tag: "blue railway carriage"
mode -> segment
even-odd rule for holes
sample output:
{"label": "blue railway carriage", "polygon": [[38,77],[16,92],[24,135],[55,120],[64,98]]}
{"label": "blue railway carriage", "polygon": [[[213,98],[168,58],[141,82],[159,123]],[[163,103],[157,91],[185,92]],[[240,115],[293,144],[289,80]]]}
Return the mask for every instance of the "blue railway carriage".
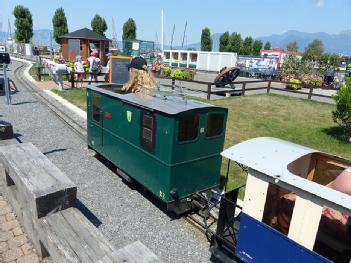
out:
{"label": "blue railway carriage", "polygon": [[[273,138],[256,138],[238,144],[222,152],[222,156],[247,167],[248,173],[244,201],[237,200],[238,189],[227,193],[222,197],[216,233],[213,235],[211,248],[212,254],[226,262],[267,262],[272,263],[293,262],[320,263],[328,262],[349,263],[351,258],[351,196],[346,193],[345,188],[351,186],[349,175],[351,161],[282,140]],[[342,185],[337,186],[341,177],[344,181]]]}

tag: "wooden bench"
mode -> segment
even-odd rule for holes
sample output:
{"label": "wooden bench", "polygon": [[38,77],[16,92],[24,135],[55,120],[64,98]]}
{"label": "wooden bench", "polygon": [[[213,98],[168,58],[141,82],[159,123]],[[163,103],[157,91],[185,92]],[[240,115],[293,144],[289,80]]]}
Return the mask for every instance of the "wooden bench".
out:
{"label": "wooden bench", "polygon": [[18,218],[37,251],[41,256],[41,249],[39,241],[37,238],[37,219],[75,205],[77,189],[76,185],[64,174],[44,155],[31,143],[25,143],[23,144],[14,144],[0,147],[0,160],[2,164],[2,176],[5,180],[6,194]]}
{"label": "wooden bench", "polygon": [[161,262],[151,251],[138,241],[119,250],[115,249],[95,226],[77,209],[73,207],[76,201],[77,186],[64,174],[44,155],[31,143],[21,144],[17,143],[0,147],[0,177],[5,184],[6,194],[20,221],[40,257],[44,258],[50,255],[54,262],[59,263],[63,262],[112,263],[116,262],[133,263],[142,263]]}
{"label": "wooden bench", "polygon": [[142,263],[161,262],[150,250],[139,241],[118,250],[115,249],[101,232],[78,210],[74,208],[70,208],[46,217],[39,220],[39,236],[41,241],[49,252],[54,262],[89,262],[137,263]]}

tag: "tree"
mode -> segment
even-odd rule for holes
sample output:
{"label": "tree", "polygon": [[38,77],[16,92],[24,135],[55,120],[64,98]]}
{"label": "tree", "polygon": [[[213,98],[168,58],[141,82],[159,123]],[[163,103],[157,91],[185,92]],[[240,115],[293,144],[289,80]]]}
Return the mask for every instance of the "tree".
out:
{"label": "tree", "polygon": [[16,28],[15,33],[15,37],[18,42],[23,43],[29,43],[33,35],[33,25],[32,16],[28,8],[25,7],[21,5],[17,5],[14,9],[13,14],[15,17],[15,26]]}
{"label": "tree", "polygon": [[235,32],[233,32],[230,36],[229,40],[228,49],[229,52],[233,52],[239,54],[241,52],[242,44],[242,39],[240,34]]}
{"label": "tree", "polygon": [[59,45],[60,43],[60,39],[59,37],[63,35],[68,33],[68,31],[67,20],[63,8],[60,8],[56,9],[55,13],[52,19],[53,27],[53,36],[55,40]]}
{"label": "tree", "polygon": [[211,36],[210,29],[206,27],[202,30],[201,39],[201,51],[212,51],[212,41]]}
{"label": "tree", "polygon": [[268,41],[267,40],[264,46],[264,50],[270,50],[271,48],[271,43]]}
{"label": "tree", "polygon": [[321,56],[323,55],[324,51],[324,47],[323,43],[320,39],[316,39],[309,43],[308,45],[305,49],[303,57],[304,60],[318,61]]}
{"label": "tree", "polygon": [[123,28],[123,32],[122,39],[125,40],[132,40],[136,39],[136,26],[135,21],[131,18],[130,18],[124,23]]}
{"label": "tree", "polygon": [[229,36],[229,32],[227,32],[223,33],[220,37],[219,50],[220,52],[224,52],[228,51],[229,40],[230,34]]}
{"label": "tree", "polygon": [[105,36],[105,32],[107,29],[108,28],[106,22],[104,18],[97,14],[96,14],[92,20],[91,23],[91,27],[93,31],[104,36]]}
{"label": "tree", "polygon": [[292,41],[288,43],[287,46],[287,50],[290,52],[298,52],[298,48],[299,48],[297,43],[296,41]]}
{"label": "tree", "polygon": [[252,37],[246,37],[243,42],[241,54],[244,55],[251,55],[253,50],[253,41]]}
{"label": "tree", "polygon": [[258,56],[260,55],[260,50],[262,50],[263,44],[261,40],[255,40],[253,44],[252,50],[253,54],[253,55]]}

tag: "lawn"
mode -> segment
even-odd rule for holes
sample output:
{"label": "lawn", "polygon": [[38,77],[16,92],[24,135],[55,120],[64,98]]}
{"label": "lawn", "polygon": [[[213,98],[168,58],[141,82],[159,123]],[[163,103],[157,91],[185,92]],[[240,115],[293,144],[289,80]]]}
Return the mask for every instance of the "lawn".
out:
{"label": "lawn", "polygon": [[85,111],[86,111],[86,89],[84,88],[70,88],[72,89],[62,90],[63,91],[56,89],[50,90],[73,104],[77,106],[81,109]]}
{"label": "lawn", "polygon": [[[226,134],[225,148],[229,147],[237,143],[254,137],[267,136],[279,138],[327,152],[350,159],[351,157],[351,145],[341,138],[343,134],[332,120],[332,112],[335,107],[335,105],[291,97],[271,94],[272,95],[255,95],[243,97],[239,97],[213,101],[210,103],[220,106],[227,107],[229,111]],[[245,183],[245,173],[238,167],[233,164],[230,174],[228,185],[228,189],[241,185]],[[221,173],[223,177],[226,173],[227,161],[223,160],[222,170]]]}
{"label": "lawn", "polygon": [[[351,159],[351,144],[341,139],[342,133],[332,119],[332,112],[336,106],[325,103],[285,96],[269,94],[271,95],[263,95],[254,95],[243,97],[235,97],[224,99],[211,101],[212,104],[228,108],[229,112],[226,134],[225,148],[229,147],[239,142],[256,137],[265,136],[276,137],[350,159]],[[71,89],[63,91],[53,90],[56,94],[61,96],[86,111],[85,101],[86,97],[85,89]],[[232,164],[228,184],[227,190],[245,183],[246,175],[238,166]],[[221,173],[223,183],[227,167],[227,160],[223,160]]]}

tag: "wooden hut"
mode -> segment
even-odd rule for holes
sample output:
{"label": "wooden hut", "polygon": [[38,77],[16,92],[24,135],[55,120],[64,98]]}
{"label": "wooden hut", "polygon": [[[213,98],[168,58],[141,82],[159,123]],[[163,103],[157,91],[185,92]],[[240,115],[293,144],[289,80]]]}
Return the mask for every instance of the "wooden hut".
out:
{"label": "wooden hut", "polygon": [[102,35],[99,34],[87,28],[83,28],[70,33],[65,34],[60,37],[61,40],[62,54],[63,59],[70,61],[75,61],[75,57],[78,55],[82,56],[82,59],[86,61],[93,49],[97,49],[99,52],[99,58],[101,59],[102,65],[106,64],[107,60],[106,59],[106,53],[108,53],[109,45],[111,40]]}

